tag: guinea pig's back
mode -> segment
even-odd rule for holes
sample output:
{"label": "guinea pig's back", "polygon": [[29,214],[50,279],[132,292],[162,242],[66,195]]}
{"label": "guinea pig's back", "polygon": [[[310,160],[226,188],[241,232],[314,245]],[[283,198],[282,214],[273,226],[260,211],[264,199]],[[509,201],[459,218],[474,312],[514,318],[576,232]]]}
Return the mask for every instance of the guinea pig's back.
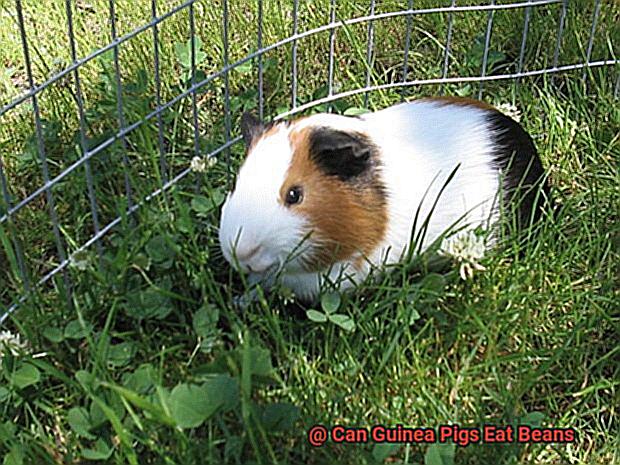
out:
{"label": "guinea pig's back", "polygon": [[381,148],[383,177],[387,187],[391,223],[388,227],[388,246],[398,250],[408,243],[414,218],[419,207],[417,229],[430,214],[430,220],[423,246],[427,246],[450,227],[467,225],[476,226],[495,222],[499,211],[498,202],[500,186],[505,182],[498,145],[498,134],[504,134],[501,125],[511,124],[501,119],[503,115],[485,104],[468,100],[424,99],[398,105],[364,116],[370,134]]}

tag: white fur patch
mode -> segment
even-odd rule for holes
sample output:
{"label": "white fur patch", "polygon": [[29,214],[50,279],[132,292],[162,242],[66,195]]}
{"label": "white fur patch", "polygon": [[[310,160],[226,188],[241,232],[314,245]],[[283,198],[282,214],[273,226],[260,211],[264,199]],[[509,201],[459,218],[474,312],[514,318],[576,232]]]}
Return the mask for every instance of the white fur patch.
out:
{"label": "white fur patch", "polygon": [[360,118],[353,118],[340,115],[326,113],[316,114],[300,120],[294,124],[294,130],[300,130],[311,127],[328,127],[332,129],[344,131],[355,131],[364,132],[367,130],[368,126],[364,120]]}
{"label": "white fur patch", "polygon": [[[303,237],[305,220],[292,212],[278,202],[279,192],[292,158],[292,151],[288,137],[288,129],[282,124],[277,131],[269,137],[260,139],[249,154],[238,175],[235,189],[229,196],[222,210],[219,235],[222,248],[225,258],[232,263],[234,254],[243,270],[262,270],[285,261],[290,251]],[[258,248],[257,252],[247,260],[241,260],[248,252]]]}
{"label": "white fur patch", "polygon": [[[363,117],[368,124],[370,137],[382,148],[383,179],[388,191],[389,221],[386,241],[377,251],[375,261],[389,249],[389,262],[396,262],[409,244],[416,210],[420,208],[415,234],[419,232],[423,222],[430,216],[429,225],[422,243],[422,251],[451,227],[475,227],[486,224],[494,213],[494,202],[500,183],[499,173],[492,166],[493,145],[485,118],[489,111],[471,106],[447,105],[441,102],[421,100],[398,105]],[[456,173],[439,198],[439,193],[450,175],[456,169]],[[433,205],[438,198],[437,204],[433,212]]]}

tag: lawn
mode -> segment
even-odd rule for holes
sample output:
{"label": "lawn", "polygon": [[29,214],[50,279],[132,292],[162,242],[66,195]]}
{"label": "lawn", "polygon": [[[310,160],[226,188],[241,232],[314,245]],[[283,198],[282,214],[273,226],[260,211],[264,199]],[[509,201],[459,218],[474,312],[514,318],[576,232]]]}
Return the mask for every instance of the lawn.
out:
{"label": "lawn", "polygon": [[[334,62],[329,66],[330,30],[289,42],[208,81],[192,97],[189,87],[257,49],[257,2],[228,1],[225,39],[221,0],[196,1],[191,10],[180,1],[157,1],[157,16],[175,11],[156,27],[160,46],[155,50],[152,26],[81,65],[77,76],[71,71],[38,94],[43,142],[58,225],[57,238],[50,217],[50,196],[44,189],[15,213],[10,209],[45,183],[31,98],[0,114],[0,156],[7,187],[0,191],[0,228],[0,312],[27,296],[0,328],[20,337],[19,344],[0,331],[0,396],[0,453],[4,465],[49,463],[284,464],[620,464],[619,392],[620,378],[620,106],[616,95],[618,65],[486,82],[431,83],[357,93],[312,106],[312,101],[367,86],[437,78],[444,72],[448,23],[452,25],[446,77],[480,76],[486,33],[490,31],[486,75],[500,75],[583,62],[616,59],[620,40],[620,5],[602,1],[591,46],[589,40],[597,2],[571,1],[563,22],[564,33],[557,49],[562,3],[494,11],[490,30],[488,12],[432,13],[388,18],[372,22],[373,50],[367,62],[369,22],[347,25],[334,33]],[[245,109],[273,117],[303,106],[300,115],[329,110],[341,113],[380,109],[405,99],[442,93],[478,98],[516,113],[535,141],[549,178],[557,208],[530,236],[507,235],[471,279],[461,280],[457,264],[435,269],[425,255],[393,267],[346,295],[327,293],[313,308],[300,304],[284,289],[264,293],[242,310],[232,304],[248,285],[224,261],[216,238],[220,206],[243,156],[242,143],[227,143],[239,136],[238,120]],[[448,423],[466,427],[529,425],[576,429],[576,439],[565,444],[374,444],[309,444],[306,433],[315,424],[371,428],[375,425],[437,428]],[[23,2],[23,11],[34,80],[40,84],[72,63],[65,2]],[[29,89],[14,1],[0,1],[0,108]],[[107,45],[112,37],[108,0],[71,2],[76,56],[82,58]],[[294,27],[292,2],[264,1],[261,43],[269,45],[290,36]],[[121,37],[152,20],[151,1],[115,1],[115,35]],[[330,22],[330,0],[299,3],[296,30],[304,32]],[[369,15],[370,2],[337,2],[336,20]],[[398,11],[409,2],[388,0],[376,3],[375,13]],[[71,257],[66,266],[41,285],[35,283],[62,264],[63,253]],[[115,226],[89,247],[80,247],[112,221]],[[414,1],[415,8],[450,5],[451,1]],[[205,171],[188,169],[197,153],[206,163]],[[139,123],[133,130],[117,138],[118,127]],[[158,93],[161,105],[185,94],[155,115]],[[73,169],[86,151],[98,152]],[[404,51],[407,36],[411,39],[406,68]],[[165,191],[132,208],[163,186]],[[155,52],[160,63],[155,79]],[[529,34],[522,45],[524,24]],[[80,124],[79,99],[84,109]]]}

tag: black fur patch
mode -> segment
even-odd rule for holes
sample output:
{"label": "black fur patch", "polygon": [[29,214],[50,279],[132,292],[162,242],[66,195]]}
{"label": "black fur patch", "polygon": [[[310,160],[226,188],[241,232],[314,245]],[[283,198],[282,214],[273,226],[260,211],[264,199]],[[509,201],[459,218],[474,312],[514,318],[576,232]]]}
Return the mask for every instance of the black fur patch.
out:
{"label": "black fur patch", "polygon": [[354,187],[357,191],[368,190],[374,192],[376,200],[381,204],[385,205],[387,201],[387,190],[380,174],[380,153],[378,148],[364,133],[341,131],[329,128],[316,128],[311,131],[309,141],[310,159],[314,161],[320,170],[329,176],[333,176]]}
{"label": "black fur patch", "polygon": [[246,146],[246,149],[250,147],[254,141],[264,133],[266,129],[265,125],[257,118],[253,114],[246,112],[242,115],[240,124],[242,136]]}
{"label": "black fur patch", "polygon": [[341,131],[328,128],[317,128],[312,130],[309,141],[310,151],[310,157],[325,174],[338,177],[341,181],[351,181],[355,178],[359,178],[369,174],[378,162],[378,150],[366,135],[359,133]]}
{"label": "black fur patch", "polygon": [[532,220],[538,219],[546,199],[549,199],[549,190],[542,165],[531,137],[518,123],[498,111],[491,111],[487,119],[489,123],[496,146],[493,154],[496,165],[502,172],[504,187],[503,199],[505,208],[513,201],[518,202],[516,210],[518,225],[525,226]]}

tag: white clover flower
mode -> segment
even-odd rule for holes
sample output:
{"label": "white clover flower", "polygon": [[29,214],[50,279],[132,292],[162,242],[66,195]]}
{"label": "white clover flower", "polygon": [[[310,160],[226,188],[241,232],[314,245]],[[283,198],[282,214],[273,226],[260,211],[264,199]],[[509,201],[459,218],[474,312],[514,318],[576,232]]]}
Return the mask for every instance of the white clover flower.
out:
{"label": "white clover flower", "polygon": [[521,113],[518,108],[514,105],[509,103],[502,103],[497,106],[497,109],[517,122],[520,122],[521,118]]}
{"label": "white clover flower", "polygon": [[3,331],[0,331],[0,361],[2,360],[3,354],[9,352],[13,355],[16,356],[23,353],[28,353],[30,352],[28,344],[26,341],[21,341],[20,334],[14,334],[7,330]]}
{"label": "white clover flower", "polygon": [[205,162],[202,157],[196,156],[194,156],[191,161],[190,166],[191,171],[199,173],[203,173],[207,170],[207,166]]}
{"label": "white clover flower", "polygon": [[78,270],[83,271],[87,269],[90,261],[89,253],[84,250],[75,253],[70,256],[69,262],[69,266]]}
{"label": "white clover flower", "polygon": [[486,250],[484,237],[478,235],[473,231],[466,231],[444,239],[440,248],[440,254],[449,257],[459,264],[459,274],[463,280],[471,279],[475,271],[484,271],[485,267],[481,265],[478,261],[483,258]]}
{"label": "white clover flower", "polygon": [[217,163],[217,159],[214,157],[207,157],[206,161],[205,158],[198,156],[194,156],[190,163],[190,168],[193,172],[202,173],[206,172],[208,168],[213,167]]}

